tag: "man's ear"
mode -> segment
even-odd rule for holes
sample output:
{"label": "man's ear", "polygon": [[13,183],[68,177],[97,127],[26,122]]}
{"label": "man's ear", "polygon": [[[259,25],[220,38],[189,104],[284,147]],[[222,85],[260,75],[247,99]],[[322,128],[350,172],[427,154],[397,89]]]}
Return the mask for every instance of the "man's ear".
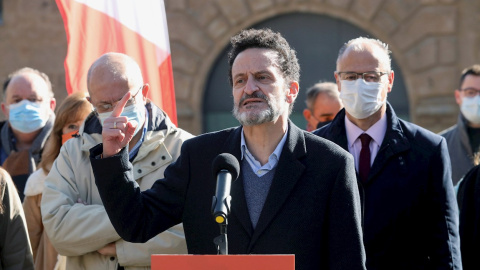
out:
{"label": "man's ear", "polygon": [[55,111],[56,103],[56,102],[55,98],[51,98],[50,102],[49,106],[50,104],[50,108],[52,111],[53,112]]}
{"label": "man's ear", "polygon": [[147,96],[149,89],[149,84],[144,84],[142,89],[142,93],[144,102],[146,102]]}
{"label": "man's ear", "polygon": [[289,103],[293,103],[295,100],[299,92],[299,83],[295,81],[292,81],[290,84],[289,90],[287,94],[287,102]]}
{"label": "man's ear", "polygon": [[8,119],[9,116],[6,103],[4,102],[2,102],[1,105],[1,109],[6,118]]}
{"label": "man's ear", "polygon": [[463,100],[462,101],[461,91],[458,89],[456,89],[455,92],[455,99],[457,104],[460,105],[461,105]]}
{"label": "man's ear", "polygon": [[394,72],[392,69],[388,75],[387,73],[388,78],[388,82],[389,84],[388,89],[388,93],[390,93],[392,91],[394,79]]}
{"label": "man's ear", "polygon": [[303,115],[306,120],[309,121],[309,120],[311,116],[311,112],[310,110],[306,108],[306,109],[303,110]]}

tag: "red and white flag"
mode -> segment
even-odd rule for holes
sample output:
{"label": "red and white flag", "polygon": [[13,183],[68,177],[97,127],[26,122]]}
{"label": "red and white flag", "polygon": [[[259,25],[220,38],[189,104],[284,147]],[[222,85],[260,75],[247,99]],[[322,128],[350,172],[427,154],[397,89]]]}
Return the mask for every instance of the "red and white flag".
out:
{"label": "red and white flag", "polygon": [[150,85],[149,98],[166,112],[176,125],[176,110],[171,55],[165,9],[163,0],[118,1],[108,0],[55,0],[63,18],[68,42],[68,52],[65,60],[66,84],[68,94],[77,91],[87,91],[86,79],[89,67],[98,57],[107,52],[118,52],[126,54],[135,59],[140,66],[145,82]]}

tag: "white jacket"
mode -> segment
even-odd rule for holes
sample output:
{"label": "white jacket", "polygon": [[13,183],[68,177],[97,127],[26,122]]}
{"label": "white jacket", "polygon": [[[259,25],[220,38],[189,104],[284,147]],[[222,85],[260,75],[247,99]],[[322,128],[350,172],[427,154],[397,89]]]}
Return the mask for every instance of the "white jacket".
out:
{"label": "white jacket", "polygon": [[[66,142],[45,181],[45,188],[41,204],[42,219],[47,233],[52,243],[60,254],[67,256],[67,269],[112,269],[116,270],[119,264],[127,269],[150,269],[150,255],[155,254],[186,254],[187,251],[182,224],[177,225],[162,233],[143,244],[126,242],[119,237],[111,223],[104,208],[96,186],[94,177],[90,166],[89,153],[90,148],[102,142],[101,126],[97,118],[93,112],[87,118],[80,129],[80,136]],[[166,167],[177,159],[183,142],[193,136],[189,133],[174,126],[164,112],[151,103],[146,103],[149,114],[149,123],[144,142],[141,146],[137,155],[133,161],[134,176],[142,191],[150,188],[156,180],[162,178]],[[97,250],[115,241],[117,257],[102,256]]]}

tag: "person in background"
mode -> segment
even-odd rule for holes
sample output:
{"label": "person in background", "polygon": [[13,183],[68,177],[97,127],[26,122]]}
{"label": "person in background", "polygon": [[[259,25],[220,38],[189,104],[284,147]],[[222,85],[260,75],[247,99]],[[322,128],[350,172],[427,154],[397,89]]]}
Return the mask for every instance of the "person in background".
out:
{"label": "person in background", "polygon": [[463,70],[460,77],[459,88],[455,90],[455,99],[460,108],[460,112],[458,116],[457,124],[441,132],[440,135],[446,139],[452,168],[452,176],[453,184],[456,185],[461,178],[474,166],[474,159],[475,153],[479,152],[480,140],[480,65],[476,64]]}
{"label": "person in background", "polygon": [[131,57],[120,53],[107,53],[98,58],[89,69],[87,79],[89,98],[94,110],[87,118],[81,127],[78,136],[67,141],[63,146],[46,179],[41,204],[41,212],[45,230],[52,244],[60,254],[67,256],[67,270],[82,269],[150,269],[151,254],[183,254],[187,253],[184,233],[182,223],[170,228],[163,233],[154,235],[145,244],[131,243],[123,240],[116,232],[109,219],[95,184],[89,158],[89,149],[102,142],[102,126],[106,125],[105,120],[119,101],[126,93],[130,93],[131,97],[122,113],[123,117],[137,123],[134,137],[128,147],[128,158],[136,173],[132,179],[144,190],[150,188],[156,179],[163,177],[165,168],[176,160],[179,155],[181,146],[186,139],[193,138],[191,134],[175,126],[164,112],[146,98],[151,86],[144,83],[140,67]]}
{"label": "person in background", "polygon": [[335,142],[353,155],[355,160],[359,187],[363,205],[363,236],[367,259],[367,270],[386,269],[461,269],[460,245],[458,231],[458,213],[451,177],[451,169],[447,146],[444,138],[418,126],[400,119],[396,115],[392,107],[387,101],[387,96],[392,90],[394,79],[388,47],[385,43],[375,39],[360,37],[349,41],[340,49],[334,74],[345,107],[330,124],[313,133]]}
{"label": "person in background", "polygon": [[243,31],[231,38],[232,48],[229,53],[229,80],[232,86],[233,104],[233,113],[241,126],[199,136],[186,141],[183,145],[178,160],[166,169],[164,179],[157,180],[151,189],[142,192],[134,182],[137,171],[128,161],[128,148],[137,125],[120,115],[132,93],[127,93],[105,120],[102,133],[104,142],[92,148],[90,158],[96,184],[110,219],[118,233],[127,241],[144,242],[171,226],[183,221],[189,254],[216,254],[217,250],[213,240],[220,233],[212,215],[212,200],[216,187],[216,172],[211,171],[213,161],[222,153],[229,153],[233,162],[239,161],[237,172],[240,178],[231,184],[231,214],[228,220],[228,254],[295,254],[295,266],[297,270],[318,269],[364,269],[365,256],[361,236],[360,202],[352,158],[350,154],[334,144],[298,128],[288,119],[299,91],[299,66],[296,53],[281,34],[268,29],[250,29]]}
{"label": "person in background", "polygon": [[320,82],[309,88],[306,93],[307,96],[306,103],[307,108],[303,110],[303,115],[307,122],[307,131],[312,131],[321,127],[331,122],[339,111],[344,107],[339,96],[338,88],[336,84],[331,82]]}
{"label": "person in background", "polygon": [[67,97],[58,107],[52,132],[45,146],[41,162],[39,164],[39,169],[30,175],[27,181],[24,193],[25,195],[23,206],[27,223],[30,241],[32,248],[35,267],[37,269],[51,270],[56,269],[65,269],[65,258],[59,255],[48,238],[43,226],[40,208],[45,179],[50,171],[54,162],[58,155],[63,144],[77,134],[80,127],[84,120],[92,111],[92,106],[88,101],[84,92],[76,92]]}
{"label": "person in background", "polygon": [[24,195],[23,192],[28,176],[36,170],[37,166],[41,159],[43,148],[53,126],[54,118],[54,111],[56,103],[50,81],[47,75],[35,69],[26,67],[18,70],[10,74],[4,84],[3,92],[4,96],[1,108],[7,120],[0,123],[0,163],[7,171],[11,176],[19,193],[20,198],[23,202]]}
{"label": "person in background", "polygon": [[28,236],[27,227],[24,214],[18,193],[10,176],[3,168],[0,168],[0,269],[5,270],[34,270],[32,251]]}

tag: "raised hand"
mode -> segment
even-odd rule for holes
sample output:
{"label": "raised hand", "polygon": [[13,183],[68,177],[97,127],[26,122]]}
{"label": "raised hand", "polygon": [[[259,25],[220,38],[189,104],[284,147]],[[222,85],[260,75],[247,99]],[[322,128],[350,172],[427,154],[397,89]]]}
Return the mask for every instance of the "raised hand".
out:
{"label": "raised hand", "polygon": [[102,131],[103,143],[103,157],[109,157],[116,154],[120,152],[122,148],[129,144],[129,143],[133,137],[135,129],[138,124],[134,121],[129,123],[127,117],[120,116],[124,109],[126,102],[131,98],[131,93],[127,92],[123,97],[116,105],[111,114],[110,117],[106,118],[104,122]]}

